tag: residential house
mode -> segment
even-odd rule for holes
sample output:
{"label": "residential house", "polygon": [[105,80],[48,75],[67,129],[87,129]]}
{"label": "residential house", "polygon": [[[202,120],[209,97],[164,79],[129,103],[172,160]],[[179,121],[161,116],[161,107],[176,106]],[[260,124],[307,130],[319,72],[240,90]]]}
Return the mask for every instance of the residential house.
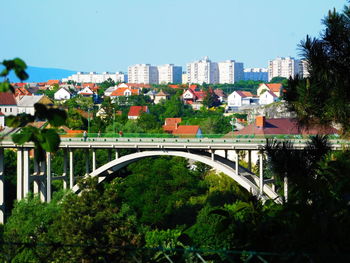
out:
{"label": "residential house", "polygon": [[155,99],[155,95],[158,93],[154,90],[152,90],[148,91],[145,95],[145,96],[149,96],[152,101],[156,100]]}
{"label": "residential house", "polygon": [[280,83],[261,83],[258,88],[257,91],[257,95],[260,96],[263,91],[268,90],[274,93],[278,98],[281,97],[283,89],[283,85]]}
{"label": "residential house", "polygon": [[199,125],[180,125],[171,133],[174,135],[181,137],[200,137],[202,136],[202,132]]}
{"label": "residential house", "polygon": [[78,92],[77,94],[82,96],[85,97],[93,97],[94,93],[90,88],[91,87],[86,86],[88,87],[85,87]]}
{"label": "residential house", "polygon": [[259,104],[261,105],[265,105],[273,103],[278,101],[279,100],[275,93],[274,93],[271,91],[270,90],[266,90],[266,91],[260,94],[259,99]]}
{"label": "residential house", "polygon": [[323,127],[315,125],[308,128],[300,128],[296,120],[289,118],[285,118],[267,119],[263,116],[257,116],[254,123],[251,124],[238,131],[234,132],[235,135],[248,135],[252,134],[259,135],[278,135],[282,134],[289,135],[310,135],[325,134],[323,135],[330,134],[337,134],[339,133],[337,129],[330,127]]}
{"label": "residential house", "polygon": [[134,95],[140,95],[140,89],[138,88],[119,87],[118,87],[117,89],[113,91],[110,95],[111,99],[113,100],[117,99],[117,98],[122,96],[127,97]]}
{"label": "residential house", "polygon": [[15,91],[14,93],[15,97],[19,99],[23,96],[29,96],[34,95],[25,87],[15,87]]}
{"label": "residential house", "polygon": [[181,137],[200,137],[202,136],[202,132],[199,125],[179,125],[183,119],[179,118],[167,118],[165,119],[165,123],[163,126],[163,130],[168,133]]}
{"label": "residential house", "polygon": [[217,97],[220,102],[221,103],[225,102],[227,100],[227,96],[223,90],[221,89],[216,89],[212,91],[214,92],[214,93]]}
{"label": "residential house", "polygon": [[192,108],[197,110],[201,108],[203,104],[203,101],[206,95],[206,92],[201,90],[197,88],[195,89],[189,88],[187,89],[186,89],[182,95],[182,98],[185,104],[188,104],[192,106]]}
{"label": "residential house", "polygon": [[61,81],[59,80],[48,80],[46,83],[45,88],[51,89],[54,85],[60,85],[61,83]]}
{"label": "residential house", "polygon": [[37,95],[33,96],[24,96],[18,101],[17,106],[17,113],[25,113],[29,114],[34,115],[35,111],[34,106],[35,103],[45,104],[43,105],[51,106],[53,105],[53,101],[51,99],[44,95]]}
{"label": "residential house", "polygon": [[71,92],[67,89],[65,88],[61,88],[56,92],[54,94],[54,99],[57,100],[66,100],[71,98],[72,96]]}
{"label": "residential house", "polygon": [[227,101],[228,102],[227,105],[229,108],[238,108],[242,106],[256,104],[258,104],[258,98],[251,93],[252,92],[244,91],[235,91],[229,95]]}
{"label": "residential house", "polygon": [[112,93],[114,91],[119,87],[116,86],[112,86],[108,88],[104,91],[104,96],[109,97]]}
{"label": "residential house", "polygon": [[1,112],[6,116],[13,115],[17,115],[17,102],[13,93],[9,92],[0,92],[0,112]]}
{"label": "residential house", "polygon": [[172,133],[175,129],[177,129],[182,120],[181,118],[166,118],[165,120],[165,124],[163,126],[163,130],[168,133]]}
{"label": "residential house", "polygon": [[138,119],[141,114],[144,113],[149,113],[149,111],[148,106],[131,106],[128,113],[128,119]]}
{"label": "residential house", "polygon": [[166,100],[169,99],[169,94],[165,92],[162,90],[155,95],[154,103],[157,104],[162,100]]}

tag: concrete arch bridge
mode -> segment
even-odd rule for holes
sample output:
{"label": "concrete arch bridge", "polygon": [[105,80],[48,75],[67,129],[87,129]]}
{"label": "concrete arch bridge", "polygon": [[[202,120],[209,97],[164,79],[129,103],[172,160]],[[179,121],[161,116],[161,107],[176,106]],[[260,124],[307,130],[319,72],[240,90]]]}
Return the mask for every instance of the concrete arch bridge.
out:
{"label": "concrete arch bridge", "polygon": [[[104,181],[108,176],[113,176],[115,172],[131,163],[143,158],[166,155],[183,157],[204,163],[229,176],[248,191],[264,200],[273,199],[277,202],[281,202],[282,198],[276,193],[272,179],[264,178],[262,164],[263,153],[261,150],[267,141],[263,139],[244,139],[222,138],[218,139],[200,138],[88,138],[87,142],[81,138],[62,138],[60,149],[63,153],[62,173],[53,175],[51,168],[52,154],[46,152],[46,160],[40,163],[35,162],[30,154],[35,145],[31,143],[16,145],[10,140],[4,140],[0,142],[0,222],[4,222],[4,194],[6,190],[4,186],[4,149],[14,149],[17,153],[17,200],[22,200],[31,190],[34,194],[38,194],[43,201],[50,202],[52,180],[63,180],[63,188],[69,188],[76,192],[80,191],[76,183],[77,177],[74,173],[74,151],[79,149],[86,151],[85,157],[85,176],[99,177],[99,181]],[[108,159],[105,164],[100,167],[96,167],[96,153],[98,149],[108,150]],[[260,161],[260,172],[258,176],[251,172],[251,160],[252,153],[258,153]],[[239,156],[238,151],[247,151],[249,170],[239,166]],[[119,149],[134,149],[135,153],[119,157]],[[335,141],[331,143],[334,149],[340,149],[349,142]],[[306,140],[298,140],[293,143],[296,148],[303,148],[306,144]],[[30,162],[34,162],[34,171],[30,170]],[[285,195],[287,194],[287,182],[284,183]]]}

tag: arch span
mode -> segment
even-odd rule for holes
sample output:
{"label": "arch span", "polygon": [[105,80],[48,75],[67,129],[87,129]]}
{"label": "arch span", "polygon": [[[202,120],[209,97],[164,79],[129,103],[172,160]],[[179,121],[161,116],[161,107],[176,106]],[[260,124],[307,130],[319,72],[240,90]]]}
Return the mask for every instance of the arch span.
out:
{"label": "arch span", "polygon": [[[256,177],[254,180],[250,180],[246,177],[236,173],[234,169],[228,165],[223,163],[218,160],[213,160],[209,157],[205,155],[196,154],[188,152],[171,150],[173,151],[163,150],[156,151],[146,151],[129,154],[113,160],[106,164],[91,172],[89,176],[94,177],[100,177],[99,181],[101,182],[107,177],[122,168],[128,165],[141,159],[149,157],[166,156],[174,156],[181,157],[204,163],[221,172],[232,178],[234,180],[249,192],[257,196],[259,195],[259,187],[254,183],[258,181]],[[279,201],[279,196],[268,186],[264,184],[264,195],[260,197],[265,200],[269,198]],[[71,189],[75,192],[79,192],[79,188],[77,184]]]}

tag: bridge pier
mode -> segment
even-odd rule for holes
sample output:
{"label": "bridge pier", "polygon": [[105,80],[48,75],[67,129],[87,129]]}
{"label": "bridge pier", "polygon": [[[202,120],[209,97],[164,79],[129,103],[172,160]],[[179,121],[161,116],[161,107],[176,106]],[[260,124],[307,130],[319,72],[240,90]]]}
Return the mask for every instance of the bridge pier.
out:
{"label": "bridge pier", "polygon": [[92,149],[92,171],[95,171],[96,169],[96,149]]}
{"label": "bridge pier", "polygon": [[2,147],[0,150],[0,223],[4,224],[5,214],[5,202],[4,204],[5,196],[4,177],[4,150]]}
{"label": "bridge pier", "polygon": [[285,202],[288,202],[288,178],[285,174],[284,179],[284,198]]}
{"label": "bridge pier", "polygon": [[248,150],[248,168],[251,172],[252,168],[252,151],[250,150]]}
{"label": "bridge pier", "polygon": [[51,154],[52,153],[48,152],[46,154],[46,189],[46,202],[51,202],[52,190],[52,182],[51,165]]}
{"label": "bridge pier", "polygon": [[238,155],[239,151],[237,150],[235,150],[235,169],[237,176],[239,173],[239,153]]}
{"label": "bridge pier", "polygon": [[89,149],[85,149],[85,175],[86,177],[89,173]]}
{"label": "bridge pier", "polygon": [[73,150],[71,149],[69,149],[69,189],[72,189],[74,185],[74,173],[73,160],[74,162],[73,157]]}
{"label": "bridge pier", "polygon": [[67,171],[68,165],[68,156],[67,149],[64,149],[63,152],[63,175],[62,173],[63,181],[63,189],[67,189],[68,181]]}
{"label": "bridge pier", "polygon": [[264,183],[263,172],[263,154],[261,151],[259,154],[259,190],[260,192],[259,193],[261,197],[263,194]]}
{"label": "bridge pier", "polygon": [[119,154],[118,149],[115,149],[115,159],[118,159],[119,158]]}

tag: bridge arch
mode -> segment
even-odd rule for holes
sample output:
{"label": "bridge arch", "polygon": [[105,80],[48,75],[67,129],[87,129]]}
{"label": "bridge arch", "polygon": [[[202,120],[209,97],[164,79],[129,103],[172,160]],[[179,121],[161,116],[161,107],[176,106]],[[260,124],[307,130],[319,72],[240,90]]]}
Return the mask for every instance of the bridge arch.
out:
{"label": "bridge arch", "polygon": [[[192,153],[183,151],[169,150],[157,150],[155,151],[146,151],[129,154],[113,160],[106,164],[91,172],[89,176],[94,177],[99,177],[99,182],[101,182],[109,176],[120,169],[128,165],[141,159],[149,157],[166,156],[176,156],[194,160],[206,164],[230,177],[249,192],[255,196],[259,196],[259,186],[253,181],[258,182],[257,176],[254,180],[250,180],[236,172],[234,169],[218,160],[213,160],[209,157],[198,153]],[[279,196],[268,186],[264,184],[264,195],[260,197],[264,200],[271,198],[272,199],[278,200]],[[75,192],[79,192],[80,190],[77,184],[71,189]]]}

